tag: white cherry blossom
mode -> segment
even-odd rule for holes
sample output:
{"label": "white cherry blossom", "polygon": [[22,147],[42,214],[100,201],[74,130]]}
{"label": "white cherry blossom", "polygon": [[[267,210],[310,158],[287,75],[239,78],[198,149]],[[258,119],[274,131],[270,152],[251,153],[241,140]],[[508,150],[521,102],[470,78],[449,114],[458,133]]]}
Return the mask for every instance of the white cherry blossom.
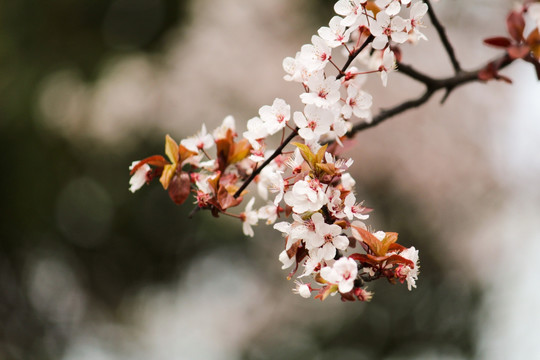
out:
{"label": "white cherry blossom", "polygon": [[363,6],[367,0],[340,0],[334,5],[334,9],[337,14],[344,16],[344,18],[341,22],[341,25],[348,26],[352,25],[356,21],[358,17],[362,15]]}
{"label": "white cherry blossom", "polygon": [[[147,164],[144,164],[138,168],[136,172],[132,175],[129,181],[130,186],[129,190],[133,193],[141,188],[146,182],[147,174],[151,171],[151,167]],[[128,169],[131,170],[141,161],[134,161]]]}
{"label": "white cherry blossom", "polygon": [[305,106],[304,113],[298,112],[294,112],[294,121],[299,129],[298,132],[301,137],[307,142],[318,141],[320,136],[330,131],[330,126],[333,124],[334,116],[331,111],[310,104]]}
{"label": "white cherry blossom", "polygon": [[305,221],[298,215],[293,213],[293,223],[281,222],[274,224],[273,228],[283,233],[284,236],[289,238],[286,245],[286,250],[288,250],[296,241],[300,239],[304,239],[309,233],[313,227],[313,223],[310,221]]}
{"label": "white cherry blossom", "polygon": [[229,115],[229,116],[225,117],[221,125],[214,130],[213,132],[213,136],[216,140],[225,138],[226,134],[229,129],[233,131],[234,134],[235,130],[235,120],[233,116]]}
{"label": "white cherry blossom", "polygon": [[372,105],[372,96],[366,92],[363,91],[355,86],[352,85],[347,88],[347,98],[345,104],[342,108],[342,114],[346,119],[350,119],[353,114],[357,117],[362,119],[371,120],[371,113],[370,109]]}
{"label": "white cherry blossom", "polygon": [[388,77],[388,73],[395,71],[396,67],[396,61],[394,53],[389,49],[391,48],[386,48],[382,53],[376,54],[376,57],[372,58],[375,60],[374,65],[380,73],[381,79],[383,86],[387,87]]}
{"label": "white cherry blossom", "polygon": [[268,136],[269,134],[265,124],[259,117],[255,117],[248,120],[247,125],[247,131],[243,132],[243,137],[247,139],[250,143],[254,150],[259,150],[262,146],[259,140],[261,140]]}
{"label": "white cherry blossom", "polygon": [[406,21],[402,18],[398,16],[391,18],[386,12],[380,11],[376,17],[376,21],[371,23],[370,31],[375,38],[372,43],[372,47],[377,50],[381,50],[386,47],[390,39],[397,43],[404,43],[408,38],[408,33],[405,31]]}
{"label": "white cherry blossom", "polygon": [[306,248],[310,249],[317,248],[317,258],[320,260],[330,260],[334,258],[336,254],[336,249],[345,250],[349,246],[349,241],[347,237],[341,234],[343,229],[339,225],[326,223],[321,213],[316,212],[312,216],[312,220],[314,224],[316,236],[312,237],[310,244],[306,240]]}
{"label": "white cherry blossom", "polygon": [[289,258],[288,253],[287,255],[287,250],[283,250],[279,255],[279,259],[282,263],[282,269],[286,269],[290,267],[294,264],[296,260],[295,257]]}
{"label": "white cherry blossom", "polygon": [[306,44],[302,46],[299,56],[301,63],[308,71],[313,72],[321,70],[326,66],[331,57],[331,48],[327,45],[326,41],[317,35],[313,35],[311,41],[312,39],[312,44]]}
{"label": "white cherry blossom", "polygon": [[309,284],[305,284],[297,280],[295,282],[296,285],[294,289],[293,288],[293,293],[297,294],[304,298],[310,298],[311,296],[311,289]]}
{"label": "white cherry blossom", "polygon": [[329,108],[340,100],[340,93],[339,91],[342,83],[333,76],[324,77],[324,73],[320,72],[310,77],[307,82],[307,86],[309,89],[309,93],[304,93],[299,96],[304,104],[313,104],[319,107]]}
{"label": "white cherry blossom", "polygon": [[215,143],[214,139],[212,135],[207,133],[206,125],[203,123],[201,131],[194,136],[181,140],[181,145],[187,149],[194,152],[198,153],[199,150],[205,150],[211,148]]}
{"label": "white cherry blossom", "polygon": [[284,198],[286,204],[292,207],[293,211],[298,214],[308,211],[317,211],[322,208],[322,206],[326,204],[327,198],[320,182],[316,179],[312,179],[307,175],[304,180],[297,181],[293,186],[292,189],[285,193]]}
{"label": "white cherry blossom", "polygon": [[266,224],[269,225],[274,224],[277,219],[278,215],[278,207],[273,203],[269,203],[269,204],[262,207],[257,211],[257,215],[259,219],[261,219],[266,220]]}
{"label": "white cherry blossom", "polygon": [[356,261],[347,257],[342,257],[334,263],[332,267],[328,266],[322,268],[320,272],[322,278],[330,283],[338,285],[339,292],[343,293],[347,293],[351,291],[354,286],[354,282],[358,274],[358,270]]}
{"label": "white cherry blossom", "polygon": [[284,128],[287,122],[290,118],[290,106],[282,99],[276,98],[271,106],[265,105],[259,109],[259,113],[260,117],[264,124],[269,135],[275,134],[275,133]]}
{"label": "white cherry blossom", "polygon": [[346,32],[346,26],[341,24],[343,18],[338,16],[334,16],[329,23],[329,27],[321,27],[318,31],[319,36],[324,39],[329,47],[334,48],[348,41],[350,34]]}
{"label": "white cherry blossom", "polygon": [[252,197],[246,206],[245,211],[241,215],[243,223],[243,231],[246,236],[254,237],[254,232],[251,226],[253,225],[257,225],[259,219],[258,215],[256,211],[252,209],[254,204],[255,199],[256,198]]}
{"label": "white cherry blossom", "polygon": [[353,220],[354,217],[360,220],[365,220],[369,218],[368,213],[370,209],[368,209],[359,204],[356,203],[356,198],[353,193],[349,193],[346,197],[344,201],[344,207],[343,211],[349,220]]}
{"label": "white cherry blossom", "polygon": [[401,11],[401,4],[405,5],[409,4],[412,0],[376,0],[375,3],[379,8],[384,9],[387,14],[391,16],[396,15]]}
{"label": "white cherry blossom", "polygon": [[409,266],[402,266],[398,274],[404,276],[407,282],[409,292],[413,287],[416,288],[416,280],[418,279],[419,271],[419,262],[418,249],[417,251],[414,246],[403,251],[398,255],[413,262],[414,264],[414,268],[410,268]]}
{"label": "white cherry blossom", "polygon": [[341,186],[346,190],[351,191],[354,189],[356,182],[352,176],[348,173],[344,173],[341,177]]}
{"label": "white cherry blossom", "polygon": [[428,9],[428,5],[421,1],[412,5],[410,12],[410,18],[406,22],[406,31],[410,33],[408,34],[416,39],[420,39],[427,40],[427,37],[423,33],[418,30],[419,27],[423,27],[422,20],[423,16],[427,13]]}

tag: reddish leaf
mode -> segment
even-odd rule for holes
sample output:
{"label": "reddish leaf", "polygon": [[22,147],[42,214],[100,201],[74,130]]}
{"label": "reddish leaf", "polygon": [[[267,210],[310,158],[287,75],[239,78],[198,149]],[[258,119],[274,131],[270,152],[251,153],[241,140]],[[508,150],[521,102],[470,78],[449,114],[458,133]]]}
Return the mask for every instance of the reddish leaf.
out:
{"label": "reddish leaf", "polygon": [[291,245],[291,246],[286,252],[289,259],[292,259],[296,254],[300,245],[301,245],[301,240],[298,240],[298,241]]}
{"label": "reddish leaf", "polygon": [[512,44],[511,40],[506,37],[491,37],[493,38],[484,39],[484,43],[495,47],[506,48],[512,45]]}
{"label": "reddish leaf", "polygon": [[350,226],[355,229],[361,237],[363,242],[366,243],[370,250],[374,253],[378,255],[383,255],[385,254],[380,254],[382,244],[380,240],[375,237],[372,233],[360,227],[359,227],[352,225]]}
{"label": "reddish leaf", "polygon": [[146,158],[138,162],[133,168],[130,172],[130,175],[132,175],[141,167],[145,164],[147,164],[158,167],[163,167],[170,163],[162,156],[158,155],[154,155]]}
{"label": "reddish leaf", "polygon": [[524,45],[515,45],[507,48],[507,51],[509,55],[512,59],[519,59],[523,58],[529,54],[530,53],[530,49],[528,46]]}
{"label": "reddish leaf", "polygon": [[228,164],[233,164],[238,162],[249,156],[250,152],[252,148],[248,140],[246,139],[242,139],[237,143],[233,143],[233,145],[228,157]]}
{"label": "reddish leaf", "polygon": [[190,175],[186,172],[182,172],[179,174],[175,174],[169,184],[168,188],[168,192],[171,199],[178,205],[182,204],[186,200],[189,195],[190,191]]}
{"label": "reddish leaf", "polygon": [[523,41],[523,31],[525,27],[525,22],[522,12],[512,11],[507,18],[507,28],[510,35],[513,39],[519,42]]}
{"label": "reddish leaf", "polygon": [[217,195],[217,199],[219,203],[219,205],[222,210],[239,205],[242,201],[242,197],[235,198],[233,195],[228,192],[226,188],[222,185],[220,185],[219,188]]}

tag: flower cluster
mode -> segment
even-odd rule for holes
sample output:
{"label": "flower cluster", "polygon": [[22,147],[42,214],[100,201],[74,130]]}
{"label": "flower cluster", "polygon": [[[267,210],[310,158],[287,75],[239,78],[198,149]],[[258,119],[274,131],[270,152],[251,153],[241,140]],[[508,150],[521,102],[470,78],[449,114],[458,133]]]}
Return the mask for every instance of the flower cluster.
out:
{"label": "flower cluster", "polygon": [[[356,182],[348,171],[354,160],[338,158],[337,151],[352,127],[352,120],[371,122],[372,96],[364,89],[367,74],[379,73],[384,86],[399,57],[399,44],[416,42],[426,38],[420,30],[428,7],[423,1],[399,0],[338,0],[334,7],[336,15],[311,38],[311,43],[302,46],[296,56],[284,59],[285,80],[301,83],[304,91],[300,96],[304,108],[291,114],[291,108],[284,99],[276,98],[272,104],[261,107],[258,115],[247,121],[247,130],[238,135],[233,117],[226,117],[221,126],[209,133],[204,125],[199,133],[178,143],[167,134],[165,148],[167,158],[157,155],[132,163],[130,189],[134,192],[157,177],[175,203],[184,204],[190,193],[194,194],[197,208],[210,210],[214,216],[225,215],[237,218],[242,222],[244,234],[254,236],[253,227],[262,219],[285,237],[284,248],[279,257],[284,269],[293,267],[289,279],[303,266],[294,292],[306,298],[316,291],[316,297],[323,300],[330,295],[340,294],[342,300],[370,300],[372,295],[366,288],[366,283],[383,277],[392,282],[407,282],[409,289],[413,288],[418,275],[418,250],[397,244],[397,233],[370,230],[365,224],[371,210],[358,201],[354,187]],[[246,187],[252,181],[256,183],[258,197],[265,203],[255,208],[255,196],[250,197],[243,211],[235,215],[229,210],[240,205],[247,193]],[[276,150],[267,149],[267,138],[279,132],[283,139]],[[338,68],[332,54],[339,50],[347,57],[346,64]],[[287,145],[295,145],[288,151],[284,151]],[[278,218],[290,219],[277,222]]]}

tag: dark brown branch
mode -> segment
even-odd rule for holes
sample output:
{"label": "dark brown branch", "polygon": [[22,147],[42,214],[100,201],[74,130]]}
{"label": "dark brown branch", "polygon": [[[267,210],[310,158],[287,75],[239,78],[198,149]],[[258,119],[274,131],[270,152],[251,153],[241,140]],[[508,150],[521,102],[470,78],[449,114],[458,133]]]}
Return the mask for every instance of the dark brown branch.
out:
{"label": "dark brown branch", "polygon": [[298,128],[296,128],[295,131],[290,134],[272,154],[269,158],[264,161],[258,168],[253,171],[249,178],[245,180],[239,189],[235,192],[234,197],[237,198],[243,191],[267,165],[269,165],[272,160],[281,154],[286,145],[296,136],[297,136],[297,132]]}
{"label": "dark brown branch", "polygon": [[435,28],[446,51],[449,57],[453,67],[456,74],[461,72],[462,70],[458,60],[455,54],[453,47],[450,42],[445,29],[440,22],[437,17],[429,0],[423,0],[428,6],[428,13],[430,20]]}
{"label": "dark brown branch", "polygon": [[366,46],[374,40],[374,36],[370,34],[366,39],[362,45],[352,53],[349,56],[346,62],[342,68],[336,79],[339,79],[345,75],[346,71],[354,59],[358,56],[361,51],[365,49]]}
{"label": "dark brown branch", "polygon": [[[370,123],[359,123],[353,126],[352,130],[346,135],[351,138],[357,133],[363,130],[373,127],[390,118],[406,111],[420,106],[427,102],[437,91],[445,89],[444,101],[453,90],[468,83],[476,81],[480,81],[479,74],[487,66],[484,66],[474,71],[462,71],[455,76],[442,79],[435,79],[430,77],[415,70],[411,67],[400,63],[398,68],[401,72],[418,81],[426,85],[426,90],[421,96],[415,99],[406,101],[389,109],[381,111],[378,115],[374,117]],[[501,69],[514,62],[507,54],[491,62],[492,63],[497,63],[497,69]]]}

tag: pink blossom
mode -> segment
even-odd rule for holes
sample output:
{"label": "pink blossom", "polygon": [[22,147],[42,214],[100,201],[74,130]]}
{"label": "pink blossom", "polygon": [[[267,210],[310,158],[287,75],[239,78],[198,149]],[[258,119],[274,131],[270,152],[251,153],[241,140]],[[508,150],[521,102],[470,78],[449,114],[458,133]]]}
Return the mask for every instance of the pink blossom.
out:
{"label": "pink blossom", "polygon": [[354,286],[354,282],[357,276],[358,272],[358,264],[354,260],[347,257],[342,257],[334,263],[332,267],[328,266],[322,268],[320,272],[322,278],[330,283],[338,285],[339,292],[343,293],[347,293],[351,291]]}

